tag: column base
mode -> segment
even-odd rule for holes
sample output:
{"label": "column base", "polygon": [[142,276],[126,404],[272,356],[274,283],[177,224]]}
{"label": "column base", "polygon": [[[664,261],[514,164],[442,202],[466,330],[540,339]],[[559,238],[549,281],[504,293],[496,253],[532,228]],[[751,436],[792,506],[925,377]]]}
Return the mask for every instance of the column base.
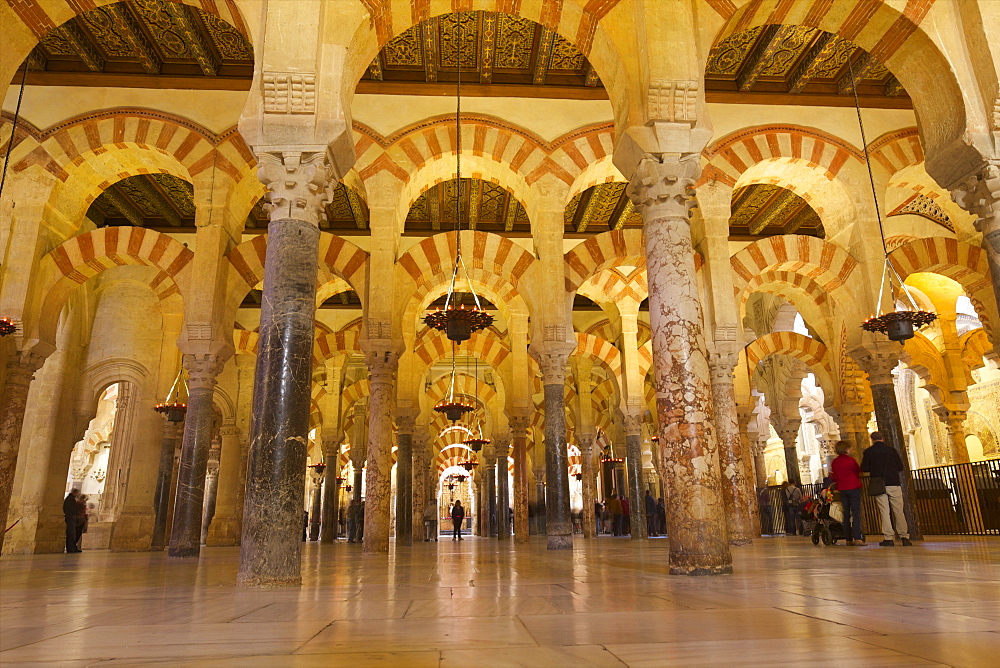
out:
{"label": "column base", "polygon": [[265,589],[272,589],[288,587],[297,587],[301,586],[301,577],[271,578],[260,576],[252,576],[240,574],[237,578],[237,586],[242,588]]}
{"label": "column base", "polygon": [[749,537],[730,537],[729,542],[730,546],[745,546],[753,544],[753,539]]}
{"label": "column base", "polygon": [[722,562],[716,557],[709,555],[688,555],[678,558],[671,554],[670,558],[669,575],[695,576],[718,575],[728,575],[733,573],[732,563]]}
{"label": "column base", "polygon": [[172,558],[195,558],[200,556],[200,548],[194,547],[177,547],[168,549],[168,556]]}
{"label": "column base", "polygon": [[571,535],[549,535],[547,538],[547,550],[571,550],[573,547],[573,539]]}
{"label": "column base", "polygon": [[123,552],[150,551],[152,546],[152,537],[155,521],[154,513],[151,508],[147,510],[123,510],[115,520],[111,533],[109,548],[111,552]]}
{"label": "column base", "polygon": [[[33,554],[36,550],[39,519],[39,508],[32,504],[21,504],[12,499],[8,513],[8,518],[20,518],[20,521],[4,536],[2,553],[6,555],[21,554]],[[65,545],[65,538],[62,544]]]}

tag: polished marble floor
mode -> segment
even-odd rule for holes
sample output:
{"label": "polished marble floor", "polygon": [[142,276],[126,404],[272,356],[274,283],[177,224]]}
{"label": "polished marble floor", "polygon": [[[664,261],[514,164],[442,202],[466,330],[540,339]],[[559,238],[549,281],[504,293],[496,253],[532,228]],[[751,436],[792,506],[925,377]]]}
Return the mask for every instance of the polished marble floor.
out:
{"label": "polished marble floor", "polygon": [[380,557],[362,555],[357,545],[305,546],[303,587],[276,591],[247,591],[234,588],[238,548],[207,548],[199,560],[176,562],[162,554],[89,552],[77,555],[9,556],[0,561],[0,666],[125,664],[272,666],[386,665],[403,666],[557,666],[568,661],[577,666],[718,665],[921,665],[996,666],[1000,656],[1000,539],[934,538],[910,548],[814,547],[802,538],[770,538],[734,552],[736,575],[709,579],[666,576],[667,542],[604,538],[587,543],[578,537],[574,553],[547,553],[541,540],[525,547],[479,539],[418,544]]}

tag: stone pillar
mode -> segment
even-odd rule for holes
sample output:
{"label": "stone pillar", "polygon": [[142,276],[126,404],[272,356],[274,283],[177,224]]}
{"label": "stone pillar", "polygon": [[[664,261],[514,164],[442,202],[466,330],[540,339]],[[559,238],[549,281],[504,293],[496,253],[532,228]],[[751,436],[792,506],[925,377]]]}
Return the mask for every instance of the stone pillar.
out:
{"label": "stone pillar", "polygon": [[949,439],[950,457],[953,464],[969,463],[970,459],[966,443],[966,436],[964,425],[967,415],[967,410],[954,409],[943,406],[936,406],[934,411],[938,418],[945,426]]}
{"label": "stone pillar", "polygon": [[369,370],[370,388],[368,415],[368,431],[365,511],[363,545],[363,553],[387,553],[389,549],[391,487],[391,451],[394,398],[394,375],[398,365],[398,352],[382,347],[369,346],[365,353]]}
{"label": "stone pillar", "polygon": [[171,495],[172,474],[174,459],[174,453],[177,446],[178,431],[183,429],[183,424],[173,423],[163,417],[163,431],[154,500],[154,529],[151,547],[156,551],[165,548],[168,513]]}
{"label": "stone pillar", "polygon": [[240,562],[237,584],[244,587],[266,587],[301,584],[303,488],[302,480],[307,460],[319,236],[319,225],[328,196],[330,176],[325,151],[305,152],[258,152],[258,176],[269,190],[270,212],[254,389]]}
{"label": "stone pillar", "polygon": [[363,478],[364,468],[367,456],[367,443],[366,432],[367,410],[364,404],[359,403],[354,406],[354,426],[349,455],[353,472],[351,499],[356,503],[360,503],[362,498]]}
{"label": "stone pillar", "polygon": [[[535,505],[535,527],[536,535],[546,535],[546,504],[545,491],[546,487],[545,480],[545,471],[535,468],[533,472],[535,483],[536,502]],[[543,446],[536,444],[536,448]]]}
{"label": "stone pillar", "polygon": [[236,544],[240,543],[242,534],[243,516],[245,503],[247,476],[247,466],[249,454],[249,443],[248,439],[255,369],[255,358],[249,355],[241,354],[236,356],[236,361],[238,372],[238,400],[236,409],[237,415],[237,427],[239,431],[239,453],[237,495],[235,502],[235,522]]}
{"label": "stone pillar", "polygon": [[324,440],[323,445],[324,462],[326,466],[324,477],[320,542],[324,544],[334,543],[338,535],[340,483],[337,479],[341,476],[340,465],[340,436],[328,440]]}
{"label": "stone pillar", "polygon": [[[904,512],[911,539],[922,540],[923,536],[915,510],[915,494],[911,484],[909,460],[897,403],[892,372],[898,362],[898,354],[902,349],[898,344],[885,340],[852,350],[850,354],[858,364],[868,375],[878,429],[884,436],[887,444],[893,447],[899,455],[904,469],[900,476],[903,496]],[[864,447],[859,454],[863,454]]]}
{"label": "stone pillar", "polygon": [[714,421],[719,447],[723,497],[728,523],[730,545],[751,545],[754,534],[753,509],[756,505],[746,467],[747,454],[744,449],[738,422],[733,372],[738,361],[738,353],[726,353],[716,352],[711,355],[709,362],[712,379],[712,391],[714,410]]}
{"label": "stone pillar", "polygon": [[666,507],[670,546],[669,573],[695,575],[732,573],[732,566],[721,487],[717,446],[712,419],[710,377],[699,296],[695,278],[690,222],[694,182],[700,172],[699,154],[691,154],[682,159],[668,154],[645,156],[638,165],[627,190],[642,214],[645,235],[652,341],[654,382],[667,502]]}
{"label": "stone pillar", "polygon": [[760,478],[763,473],[763,449],[759,453],[760,461],[758,465],[758,454],[755,446],[756,440],[752,440],[748,430],[749,424],[753,418],[753,410],[751,406],[740,406],[737,410],[738,427],[742,451],[742,462],[744,477],[745,495],[749,504],[751,519],[750,536],[760,536],[760,517],[758,499],[757,495],[760,488],[766,485],[766,477],[762,483]]}
{"label": "stone pillar", "polygon": [[206,477],[213,434],[214,408],[213,400],[218,373],[223,369],[224,361],[218,354],[184,354],[183,363],[189,374],[189,395],[185,420],[173,513],[173,520],[168,551],[169,556],[177,558],[198,557],[200,550]]}
{"label": "stone pillar", "polygon": [[768,471],[766,469],[765,453],[767,445],[767,441],[763,439],[751,439],[751,451],[753,456],[756,481],[758,488],[767,486]]}
{"label": "stone pillar", "polygon": [[549,550],[573,549],[573,530],[570,507],[565,415],[565,374],[568,357],[575,344],[567,346],[551,342],[534,353],[542,370],[544,391],[545,441],[545,507],[547,546]]}
{"label": "stone pillar", "polygon": [[44,363],[45,357],[36,353],[19,351],[12,354],[6,365],[6,374],[3,385],[0,389],[0,550],[3,545],[3,531],[18,518],[7,518],[11,500],[28,392],[35,373]]}
{"label": "stone pillar", "polygon": [[528,488],[527,441],[527,432],[529,421],[527,416],[509,416],[509,421],[511,432],[513,460],[514,516],[514,542],[520,544],[529,543]]}
{"label": "stone pillar", "polygon": [[582,489],[583,505],[583,538],[592,539],[597,537],[595,509],[596,495],[597,497],[596,477],[594,469],[594,434],[577,434],[577,439],[581,454]]}
{"label": "stone pillar", "polygon": [[206,545],[208,533],[216,511],[217,503],[219,468],[221,445],[217,437],[213,442],[210,450],[205,482],[205,496],[203,506],[201,529],[201,543]]}
{"label": "stone pillar", "polygon": [[[961,207],[976,217],[975,227],[983,236],[982,245],[987,255],[996,303],[1000,307],[1000,165],[995,161],[983,166],[981,170],[952,191],[953,198]],[[1000,344],[995,344],[994,349],[1000,352]]]}
{"label": "stone pillar", "polygon": [[493,442],[494,453],[497,459],[496,472],[496,487],[497,495],[496,499],[497,511],[497,536],[499,541],[509,541],[511,537],[510,522],[510,494],[508,461],[509,453],[509,438],[505,435],[494,437]]}
{"label": "stone pillar", "polygon": [[415,415],[404,414],[397,417],[397,476],[396,521],[396,545],[412,545],[412,537],[413,533],[412,516],[413,502],[412,437],[415,425]]}
{"label": "stone pillar", "polygon": [[310,541],[318,541],[322,524],[322,512],[323,484],[326,472],[320,473],[313,468],[310,475],[313,485],[313,489],[311,497],[310,520],[308,537]]}
{"label": "stone pillar", "polygon": [[625,414],[624,419],[624,427],[626,438],[626,459],[628,482],[627,488],[630,510],[630,536],[632,540],[644,540],[648,538],[644,502],[643,484],[641,474],[642,468],[641,445],[641,429],[642,421],[641,416]]}
{"label": "stone pillar", "polygon": [[498,511],[497,506],[496,471],[497,461],[492,444],[484,447],[482,454],[484,470],[485,490],[484,504],[486,536],[496,537],[498,530]]}
{"label": "stone pillar", "polygon": [[425,426],[417,427],[412,437],[412,457],[411,461],[412,469],[411,520],[411,540],[415,538],[421,541],[424,534],[423,511],[429,500],[430,491],[427,484],[429,450]]}
{"label": "stone pillar", "polygon": [[237,519],[237,503],[240,496],[239,488],[243,477],[239,469],[242,461],[242,447],[239,427],[230,421],[220,428],[219,436],[221,443],[218,466],[218,483],[214,517],[209,525],[205,543],[209,546],[231,546],[239,544],[239,527]]}
{"label": "stone pillar", "polygon": [[783,443],[786,467],[786,476],[788,480],[797,484],[801,484],[798,455],[796,446],[799,430],[800,422],[796,420],[794,421],[787,421],[783,427],[777,431]]}

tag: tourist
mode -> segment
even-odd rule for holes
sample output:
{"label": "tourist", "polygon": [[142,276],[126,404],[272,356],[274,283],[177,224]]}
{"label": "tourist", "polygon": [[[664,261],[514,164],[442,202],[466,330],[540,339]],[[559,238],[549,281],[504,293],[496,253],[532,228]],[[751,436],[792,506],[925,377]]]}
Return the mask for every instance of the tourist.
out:
{"label": "tourist", "polygon": [[[884,540],[879,543],[880,546],[894,546],[894,530],[900,537],[903,546],[912,546],[904,513],[900,473],[904,470],[902,462],[896,450],[886,444],[882,433],[877,431],[870,434],[872,445],[864,451],[861,466],[862,471],[869,474],[869,495],[874,496],[879,507]],[[892,522],[895,517],[895,528]]]}
{"label": "tourist", "polygon": [[602,517],[604,508],[603,505],[600,501],[595,500],[594,505],[594,512],[597,535],[602,532]]}
{"label": "tourist", "polygon": [[[82,551],[82,546],[83,534],[87,532],[89,524],[88,503],[88,496],[80,494],[77,501],[79,508],[79,513],[76,518],[76,545],[78,551]],[[91,508],[94,505],[90,504]]]}
{"label": "tourist", "polygon": [[785,527],[787,535],[801,535],[803,531],[801,514],[802,498],[802,492],[792,481],[783,481],[782,486],[784,497]]}
{"label": "tourist", "polygon": [[757,496],[762,535],[772,535],[774,533],[774,510],[771,503],[771,495],[769,489],[766,485],[762,485]]}
{"label": "tourist", "polygon": [[74,487],[64,500],[63,507],[65,523],[66,523],[66,553],[77,553],[81,551],[77,546],[77,518],[80,512],[78,501],[80,490]]}
{"label": "tourist", "polygon": [[358,502],[353,498],[349,503],[347,510],[347,525],[348,543],[357,543],[358,508]]}
{"label": "tourist", "polygon": [[425,543],[431,540],[438,541],[438,519],[437,515],[438,511],[438,506],[435,498],[431,498],[426,505],[423,511],[423,518],[425,530]]}
{"label": "tourist", "polygon": [[359,503],[358,512],[357,510],[358,515],[356,531],[357,533],[357,538],[356,542],[362,542],[364,537],[365,513],[365,506],[366,502],[363,498]]}
{"label": "tourist", "polygon": [[835,484],[840,496],[840,500],[843,510],[843,523],[845,534],[849,536],[847,540],[847,545],[865,545],[862,535],[861,522],[861,469],[857,462],[849,453],[851,446],[849,442],[841,440],[835,444],[835,452],[839,455],[831,462],[830,483]]}
{"label": "tourist", "polygon": [[610,501],[606,500],[603,505],[601,517],[603,529],[603,533],[608,534],[612,533],[613,525],[613,517],[610,511]]}
{"label": "tourist", "polygon": [[621,535],[622,527],[622,504],[617,495],[616,494],[612,494],[609,501],[607,502],[612,520],[612,532],[615,537]]}
{"label": "tourist", "polygon": [[456,500],[451,509],[451,517],[453,524],[453,540],[463,540],[461,533],[462,533],[462,526],[465,516],[464,509],[460,500]]}
{"label": "tourist", "polygon": [[651,494],[651,491],[647,489],[644,498],[644,508],[646,516],[647,535],[654,538],[657,534],[656,529],[656,504]]}
{"label": "tourist", "polygon": [[666,534],[666,525],[665,502],[663,497],[659,497],[657,501],[657,505],[656,509],[658,526],[658,534],[665,536]]}
{"label": "tourist", "polygon": [[622,517],[622,524],[621,531],[622,535],[631,535],[631,516],[630,514],[631,510],[629,501],[626,495],[621,495]]}

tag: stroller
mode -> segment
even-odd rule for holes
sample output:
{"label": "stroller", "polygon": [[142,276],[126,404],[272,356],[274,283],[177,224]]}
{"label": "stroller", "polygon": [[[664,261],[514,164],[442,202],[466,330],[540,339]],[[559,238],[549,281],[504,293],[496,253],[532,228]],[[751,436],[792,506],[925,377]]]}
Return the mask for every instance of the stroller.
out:
{"label": "stroller", "polygon": [[811,540],[814,545],[819,545],[821,541],[826,546],[834,544],[839,540],[846,539],[846,530],[843,524],[843,510],[840,503],[834,503],[832,490],[828,488],[823,490],[808,502],[802,513],[809,514],[814,523],[811,533]]}

